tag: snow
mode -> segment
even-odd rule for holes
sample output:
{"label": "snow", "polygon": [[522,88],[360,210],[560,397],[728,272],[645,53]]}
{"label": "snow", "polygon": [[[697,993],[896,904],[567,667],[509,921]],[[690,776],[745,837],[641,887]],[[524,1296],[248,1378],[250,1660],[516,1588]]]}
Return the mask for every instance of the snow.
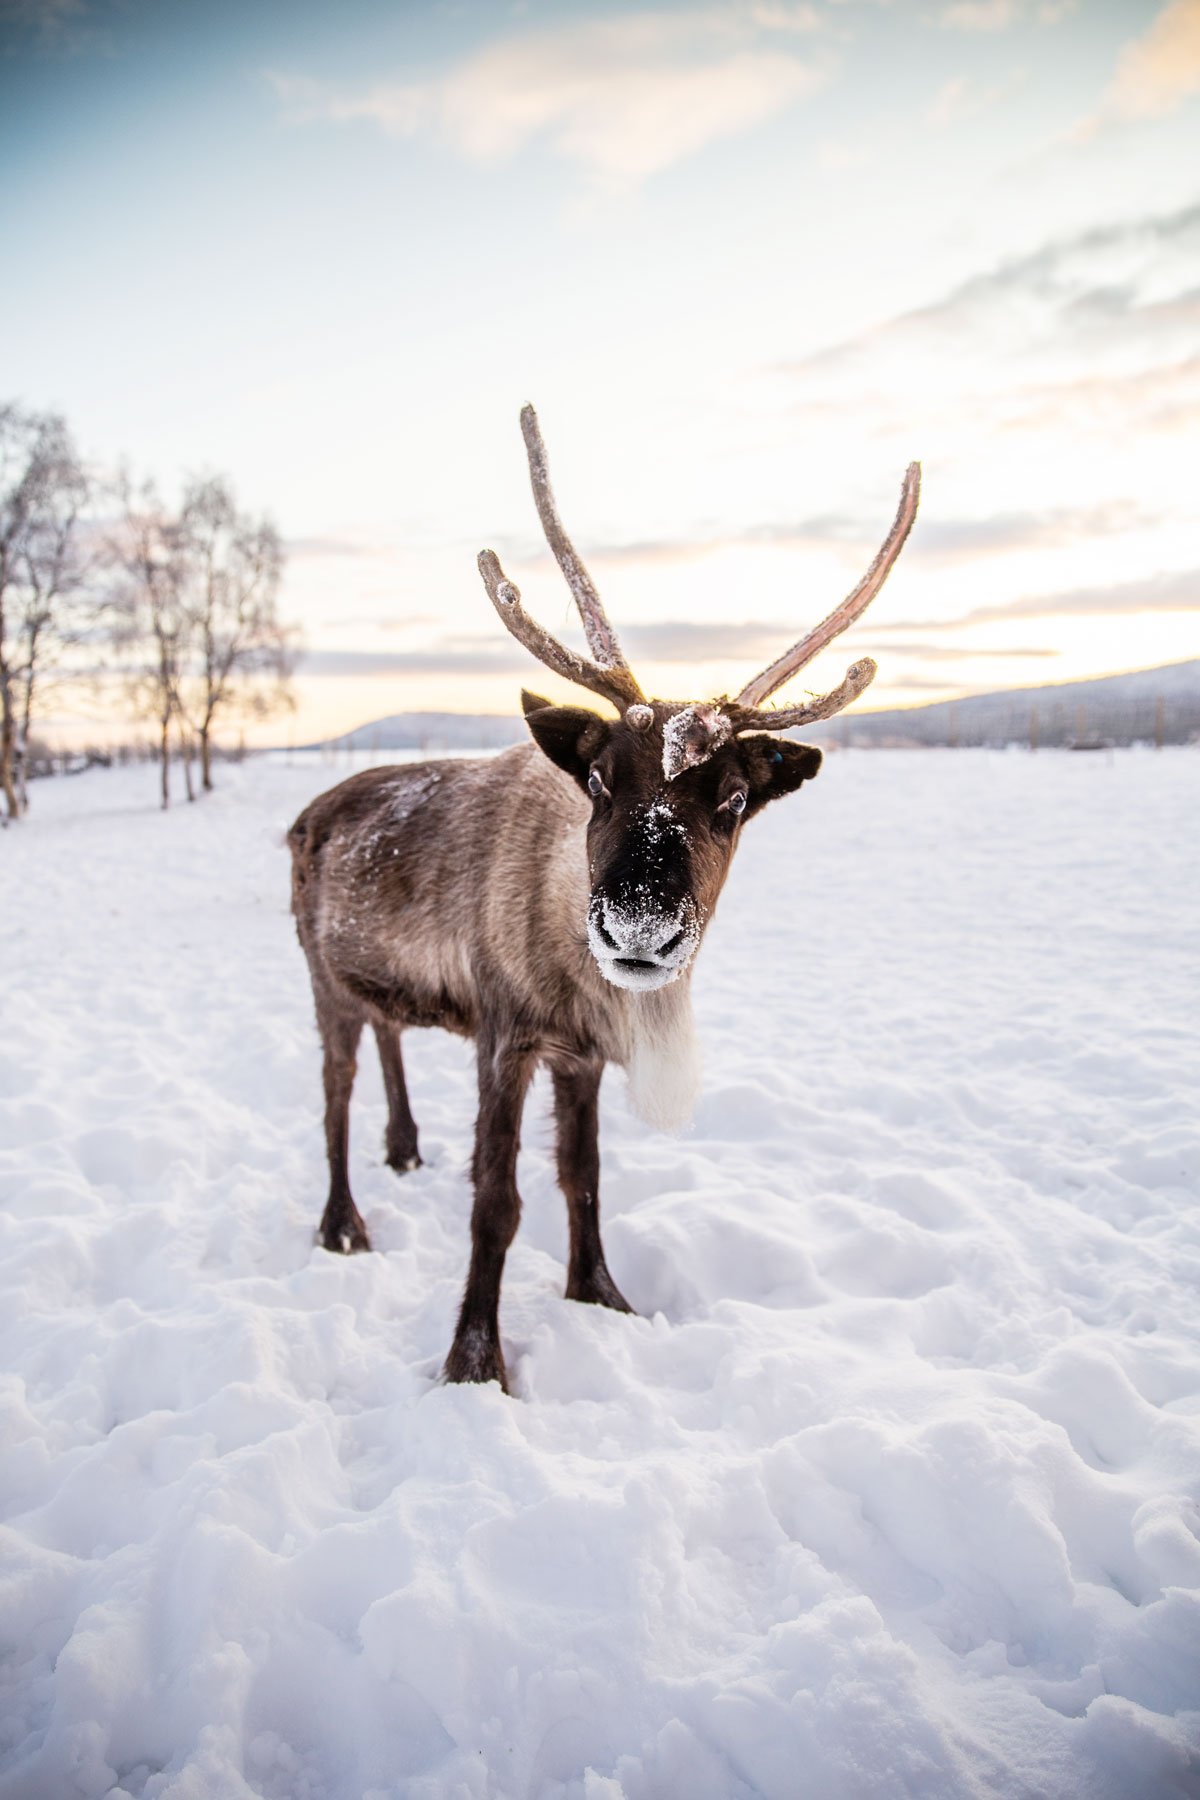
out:
{"label": "snow", "polygon": [[732,728],[730,718],[714,703],[698,703],[682,708],[667,719],[663,727],[663,771],[667,780],[673,780],[685,769],[706,762],[717,747],[729,740]]}
{"label": "snow", "polygon": [[1127,1800],[1200,1794],[1200,1142],[1195,984],[1200,955],[1200,753],[1181,750],[1085,757],[965,751],[832,754],[817,781],[750,825],[695,969],[706,1078],[694,1125],[678,1139],[656,1135],[630,1114],[619,1076],[604,1083],[602,1199],[610,1266],[638,1319],[564,1301],[565,1209],[554,1184],[544,1081],[532,1092],[520,1173],[526,1213],[506,1271],[501,1324],[516,1393],[437,1385],[467,1265],[473,1074],[470,1046],[430,1032],[405,1040],[425,1167],[398,1180],[382,1163],[384,1092],[366,1040],[353,1115],[353,1181],[378,1253],[341,1260],[312,1246],[325,1192],[318,1049],[306,974],[288,915],[284,828],[330,772],[261,761],[219,770],[218,794],[159,816],[149,768],[37,784],[30,819],[0,838],[4,931],[0,1040],[1,1356],[0,1793],[5,1799],[656,1800],[996,1800]]}

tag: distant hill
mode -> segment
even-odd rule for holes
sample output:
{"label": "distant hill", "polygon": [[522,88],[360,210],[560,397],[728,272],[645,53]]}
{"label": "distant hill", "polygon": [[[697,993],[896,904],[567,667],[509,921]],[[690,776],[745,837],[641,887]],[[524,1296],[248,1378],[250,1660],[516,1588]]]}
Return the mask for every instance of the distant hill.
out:
{"label": "distant hill", "polygon": [[306,748],[314,749],[332,746],[367,751],[390,750],[471,750],[501,748],[527,739],[528,734],[522,718],[502,715],[477,715],[448,712],[398,713],[367,723],[346,734]]}
{"label": "distant hill", "polygon": [[[861,747],[899,745],[977,746],[1035,742],[1041,746],[1128,744],[1136,741],[1181,743],[1200,740],[1200,658],[1161,667],[1082,681],[976,695],[912,708],[873,712],[853,711],[802,733],[808,740]],[[399,713],[361,725],[351,732],[307,748],[348,747],[363,751],[413,750],[446,751],[502,748],[528,739],[524,721],[517,716],[444,712]]]}
{"label": "distant hill", "polygon": [[1200,741],[1200,659],[1107,677],[969,696],[914,708],[872,712],[853,711],[803,733],[808,739],[852,746],[919,745],[970,746],[1030,743],[1044,747],[1124,745],[1139,741],[1169,743]]}

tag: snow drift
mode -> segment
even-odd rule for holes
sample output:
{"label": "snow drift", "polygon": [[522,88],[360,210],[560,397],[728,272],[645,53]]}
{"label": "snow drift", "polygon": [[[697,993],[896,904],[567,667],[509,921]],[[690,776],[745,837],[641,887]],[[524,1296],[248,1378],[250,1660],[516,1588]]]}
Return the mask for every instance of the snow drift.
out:
{"label": "snow drift", "polygon": [[506,1274],[501,1323],[517,1396],[437,1385],[468,1256],[471,1047],[430,1032],[408,1039],[409,1079],[427,1167],[399,1181],[382,1165],[383,1085],[366,1044],[353,1117],[354,1189],[379,1252],[342,1261],[312,1247],[325,1190],[318,1049],[306,974],[288,915],[283,827],[329,775],[260,762],[227,772],[213,799],[158,816],[147,770],[111,771],[38,787],[32,817],[0,840],[5,949],[0,1056],[2,1367],[0,1794],[7,1800],[449,1800],[798,1800],[1115,1799],[1200,1794],[1200,1135],[1196,1115],[1200,755],[1173,751],[1100,758],[929,752],[832,756],[818,782],[751,825],[698,965],[695,994],[707,1072],[693,1127],[672,1140],[634,1119],[615,1073],[604,1084],[602,1200],[612,1272],[642,1317],[631,1319],[564,1301],[565,1209],[553,1181],[545,1087],[530,1098],[520,1176],[526,1212]]}

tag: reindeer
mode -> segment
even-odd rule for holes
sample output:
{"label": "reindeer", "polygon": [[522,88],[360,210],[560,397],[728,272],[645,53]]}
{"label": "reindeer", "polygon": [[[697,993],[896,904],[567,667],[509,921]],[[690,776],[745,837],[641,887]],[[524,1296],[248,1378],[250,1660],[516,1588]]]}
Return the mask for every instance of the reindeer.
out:
{"label": "reindeer", "polygon": [[536,414],[528,405],[520,417],[542,529],[579,609],[591,657],[575,655],[534,622],[490,549],[477,560],[488,596],[507,630],[554,673],[612,703],[617,718],[521,693],[531,742],[487,759],[428,762],[359,772],[308,805],[292,827],[293,911],[310,970],[324,1057],[325,1125],[331,1185],[317,1239],[330,1252],[354,1253],[371,1247],[348,1180],[348,1114],[359,1040],[368,1020],[378,1042],[388,1102],[386,1161],[400,1175],[421,1165],[405,1081],[400,1036],[406,1028],[436,1026],[475,1039],[480,1096],[471,1169],[474,1190],[469,1275],[443,1377],[452,1382],[507,1382],[498,1318],[502,1270],[521,1212],[515,1177],[523,1102],[538,1063],[552,1075],[559,1180],[570,1217],[566,1298],[631,1312],[607,1268],[599,1226],[598,1092],[606,1063],[625,1068],[634,1105],[651,1123],[677,1127],[690,1114],[699,1078],[689,991],[693,962],[747,821],[818,774],[820,749],[769,734],[833,716],[860,695],[877,672],[870,657],[855,662],[834,691],[775,711],[763,703],[863,612],[881,586],[907,538],[918,506],[919,466],[909,465],[893,527],[863,580],[830,615],[731,698],[682,702],[646,699],[623,654],[594,586],[558,518]]}

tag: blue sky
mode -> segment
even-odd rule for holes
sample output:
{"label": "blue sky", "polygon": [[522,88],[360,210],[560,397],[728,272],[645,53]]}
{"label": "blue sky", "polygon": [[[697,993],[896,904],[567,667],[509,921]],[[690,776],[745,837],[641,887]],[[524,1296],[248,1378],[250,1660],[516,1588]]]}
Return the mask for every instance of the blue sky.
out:
{"label": "blue sky", "polygon": [[811,667],[814,686],[833,685],[853,652],[878,658],[877,706],[1200,655],[1200,565],[1194,477],[1200,449],[1200,0],[1154,5],[958,0],[932,4],[715,0],[712,5],[209,5],[0,0],[0,101],[9,273],[0,296],[5,394],[66,411],[88,453],[176,482],[189,469],[228,469],[247,504],[273,512],[291,545],[285,605],[306,627],[300,737],[408,707],[510,710],[529,660],[500,633],[473,566],[476,549],[492,544],[550,628],[568,632],[565,589],[538,541],[516,415],[527,398],[539,407],[561,506],[648,688],[683,697],[735,687],[852,586],[886,529],[906,461],[924,461],[923,511],[908,549],[865,623]]}

